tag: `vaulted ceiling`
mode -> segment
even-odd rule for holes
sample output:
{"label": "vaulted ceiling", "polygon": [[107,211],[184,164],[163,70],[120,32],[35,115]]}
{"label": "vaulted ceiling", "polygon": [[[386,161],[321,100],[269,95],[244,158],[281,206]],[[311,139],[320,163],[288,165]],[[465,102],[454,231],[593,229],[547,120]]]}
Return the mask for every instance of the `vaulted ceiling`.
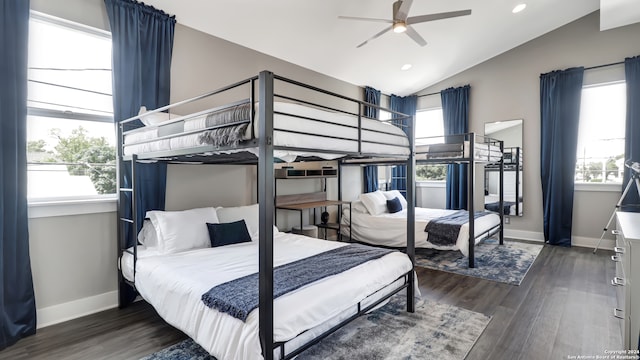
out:
{"label": "vaulted ceiling", "polygon": [[[315,1],[293,0],[192,0],[186,1],[164,0],[149,0],[145,2],[176,16],[179,23],[229,41],[336,78],[361,86],[369,85],[388,93],[403,95],[411,94],[588,14],[602,8],[610,27],[638,21],[633,14],[629,20],[629,9],[640,10],[635,0],[414,0],[409,12],[410,16],[471,9],[471,15],[416,24],[412,27],[427,41],[427,46],[419,46],[408,36],[389,31],[360,48],[355,47],[386,28],[390,24],[340,19],[337,16],[347,16],[391,19],[393,0],[329,0]],[[520,2],[527,3],[526,10],[513,14],[512,9]],[[404,64],[412,64],[410,70],[400,70]]]}

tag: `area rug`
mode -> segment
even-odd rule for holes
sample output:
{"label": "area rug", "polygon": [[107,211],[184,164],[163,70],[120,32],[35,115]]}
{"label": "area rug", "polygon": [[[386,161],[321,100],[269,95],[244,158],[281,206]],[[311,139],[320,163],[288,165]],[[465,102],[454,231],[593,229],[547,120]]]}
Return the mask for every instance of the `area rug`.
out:
{"label": "area rug", "polygon": [[[453,306],[426,300],[417,300],[415,313],[406,313],[405,295],[396,295],[383,307],[359,318],[348,324],[299,355],[296,359],[313,360],[385,360],[408,359],[415,360],[440,359],[444,360],[464,359],[488,324],[491,318],[485,315]],[[189,339],[143,358],[142,360],[215,360],[208,353]]]}
{"label": "area rug", "polygon": [[416,248],[416,266],[422,267],[490,280],[515,285],[520,285],[526,274],[542,249],[543,245],[511,241],[505,241],[504,245],[499,245],[497,240],[489,239],[475,246],[475,268],[468,268],[468,258],[462,255],[461,251],[444,251],[420,248]]}

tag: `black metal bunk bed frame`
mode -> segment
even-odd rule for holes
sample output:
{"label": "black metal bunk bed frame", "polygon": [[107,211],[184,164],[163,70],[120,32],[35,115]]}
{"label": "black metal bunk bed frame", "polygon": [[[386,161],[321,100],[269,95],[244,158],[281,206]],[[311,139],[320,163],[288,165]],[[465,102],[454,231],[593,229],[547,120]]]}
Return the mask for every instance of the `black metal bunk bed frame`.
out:
{"label": "black metal bunk bed frame", "polygon": [[[503,154],[510,154],[510,160],[503,156],[503,172],[515,171],[515,209],[515,216],[519,216],[520,214],[522,203],[521,205],[520,199],[522,195],[520,191],[520,188],[522,165],[521,159],[522,151],[521,147],[504,147]],[[484,170],[495,171],[500,171],[499,164],[487,164]],[[501,207],[501,208],[504,213],[505,209]],[[509,215],[508,213],[503,215]]]}
{"label": "black metal bunk bed frame", "polygon": [[[290,353],[285,355],[285,343],[273,341],[274,314],[273,309],[273,228],[275,211],[274,174],[274,150],[282,150],[310,152],[319,150],[273,145],[274,127],[274,99],[279,98],[315,106],[334,111],[344,111],[276,93],[274,82],[278,81],[358,104],[358,117],[358,148],[356,152],[335,151],[335,153],[354,158],[375,158],[381,155],[362,153],[362,119],[364,106],[380,107],[277,75],[268,71],[262,71],[256,76],[199,96],[159,108],[149,113],[154,113],[164,111],[177,106],[218,94],[249,84],[250,94],[248,101],[255,110],[255,92],[258,91],[258,113],[260,118],[258,136],[253,132],[254,112],[250,111],[250,119],[246,121],[252,129],[251,139],[241,142],[239,146],[221,148],[209,146],[169,151],[161,151],[138,155],[124,155],[124,135],[127,127],[131,127],[138,116],[121,121],[117,129],[119,143],[118,150],[118,218],[119,222],[118,241],[118,256],[120,260],[125,252],[133,256],[133,281],[129,281],[123,276],[121,263],[118,268],[119,286],[120,292],[129,287],[135,290],[135,276],[137,260],[137,231],[141,220],[137,214],[137,204],[135,200],[136,182],[136,164],[141,160],[164,161],[186,161],[222,164],[257,164],[258,172],[259,236],[259,334],[264,360],[273,360],[275,348],[280,347],[281,359],[291,359],[356,318],[374,308],[387,299],[406,288],[407,312],[415,312],[415,278],[414,269],[415,257],[414,221],[407,221],[407,247],[406,252],[412,264],[412,269],[397,280],[404,278],[404,284],[366,307],[357,304],[357,312]],[[414,138],[412,134],[409,138],[409,154],[404,161],[394,160],[406,164],[408,169],[407,188],[409,215],[414,211]],[[209,155],[222,150],[250,148],[258,147],[258,157],[248,160],[234,155],[226,156]],[[123,188],[124,174],[122,170],[128,163],[131,168],[131,187]],[[410,133],[413,134],[415,121],[414,117],[390,110],[384,109],[398,116],[410,119]],[[127,243],[127,230],[132,237],[135,246],[129,247]],[[123,195],[129,193],[131,198],[130,204],[125,203]],[[239,103],[235,103],[215,108],[219,110],[229,108]],[[131,218],[125,217],[127,206],[130,206]],[[238,124],[234,123],[210,128],[219,128]],[[162,124],[181,121],[180,117]],[[126,306],[120,297],[120,307]],[[325,154],[332,151],[320,150]],[[304,134],[296,131],[290,132]]]}
{"label": "black metal bunk bed frame", "polygon": [[[499,232],[499,244],[504,245],[504,216],[501,211],[499,215],[500,221],[498,225],[489,229],[485,232],[478,234],[475,233],[475,223],[474,219],[475,209],[475,164],[493,164],[497,166],[499,173],[499,205],[502,209],[504,202],[503,192],[504,182],[504,160],[502,155],[504,151],[504,145],[502,141],[478,135],[472,132],[468,133],[448,135],[439,138],[444,138],[446,144],[461,144],[460,157],[439,157],[437,152],[433,153],[428,152],[422,153],[418,150],[416,152],[416,164],[467,164],[467,209],[469,216],[468,262],[468,268],[475,268],[475,241],[477,237],[485,235],[489,237]],[[476,139],[481,138],[483,143],[487,145],[487,159],[476,159],[475,153]],[[500,146],[500,161],[491,161],[491,146]],[[427,156],[423,159],[421,155]]]}

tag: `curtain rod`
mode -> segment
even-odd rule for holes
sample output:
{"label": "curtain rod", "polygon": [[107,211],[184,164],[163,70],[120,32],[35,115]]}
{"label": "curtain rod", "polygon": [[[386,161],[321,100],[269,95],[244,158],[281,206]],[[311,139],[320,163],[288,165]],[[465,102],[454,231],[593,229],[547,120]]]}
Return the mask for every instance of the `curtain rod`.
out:
{"label": "curtain rod", "polygon": [[424,97],[429,96],[438,95],[441,93],[439,92],[435,92],[431,93],[418,95],[418,97]]}
{"label": "curtain rod", "polygon": [[607,64],[599,65],[588,67],[587,67],[583,70],[590,70],[595,69],[612,66],[624,64],[626,62],[622,61],[620,62],[611,63]]}
{"label": "curtain rod", "polygon": [[[606,67],[624,64],[626,62],[622,61],[621,62],[617,62],[613,63],[599,65],[588,67],[587,67],[583,70],[591,70]],[[440,92],[434,92],[432,93],[417,95],[417,97],[423,97],[436,95],[440,95],[442,93]]]}

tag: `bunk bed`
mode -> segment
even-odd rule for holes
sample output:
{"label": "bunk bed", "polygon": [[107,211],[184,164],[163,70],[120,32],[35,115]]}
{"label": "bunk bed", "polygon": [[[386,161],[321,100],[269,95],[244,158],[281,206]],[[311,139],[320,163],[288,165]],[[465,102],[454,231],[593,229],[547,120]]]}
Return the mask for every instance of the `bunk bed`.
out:
{"label": "bunk bed", "polygon": [[[522,189],[521,185],[523,168],[522,163],[523,156],[521,147],[505,147],[503,155],[504,170],[504,187],[503,192],[504,202],[502,208],[503,215],[522,216],[523,207],[522,198]],[[485,165],[485,209],[494,212],[500,212],[499,197],[497,179],[500,169],[499,164],[494,163]]]}
{"label": "bunk bed", "polygon": [[[439,137],[443,141],[435,143],[434,138],[416,139],[416,164],[466,164],[467,172],[467,202],[468,242],[467,248],[468,266],[471,268],[475,267],[475,245],[482,239],[498,233],[500,246],[504,243],[503,235],[504,217],[502,213],[497,214],[498,220],[495,225],[478,231],[476,222],[488,216],[495,216],[495,214],[486,215],[476,219],[475,188],[475,171],[476,165],[496,164],[499,174],[499,206],[503,207],[504,169],[503,154],[504,146],[502,141],[478,135],[474,133],[465,133]],[[468,219],[475,219],[473,222]]]}
{"label": "bunk bed", "polygon": [[[406,164],[413,173],[413,138],[405,136],[401,128],[363,117],[363,107],[373,105],[264,71],[255,76],[196,97],[170,105],[121,121],[118,131],[119,185],[119,270],[120,292],[133,288],[160,313],[167,322],[184,331],[208,351],[220,359],[291,359],[350,321],[378,306],[395,294],[406,289],[407,311],[413,312],[415,291],[413,222],[408,220],[406,253],[394,252],[377,257],[337,274],[317,280],[276,298],[278,265],[293,263],[353,245],[331,242],[278,232],[274,227],[274,161],[279,160],[354,158]],[[187,247],[176,253],[166,253],[127,239],[138,239],[137,229],[143,228],[134,195],[140,185],[135,181],[137,164],[150,161],[216,164],[257,164],[258,203],[250,215],[235,216],[253,228],[251,241],[218,247]],[[239,266],[257,282],[257,311],[247,311],[244,322],[223,310],[206,307],[202,290],[215,285],[208,293],[237,280]],[[172,117],[140,128],[136,122],[202,99],[221,98],[222,105],[210,99],[208,109]],[[214,223],[222,207],[186,210]],[[233,264],[232,274],[223,273],[227,259],[241,259],[249,263]],[[218,258],[213,267],[203,268],[196,264],[199,258]],[[366,285],[356,293],[341,294],[352,288],[353,279]],[[124,167],[131,169],[132,185],[125,188]],[[146,212],[156,228],[160,212]],[[353,111],[336,107],[333,102],[349,103]],[[236,101],[226,101],[239,93],[249,95]],[[413,117],[387,110],[399,117],[409,118],[412,125]],[[413,186],[409,186],[408,195],[413,199]],[[337,305],[327,307],[328,300]],[[407,180],[413,185],[413,175]]]}
{"label": "bunk bed", "polygon": [[[468,164],[468,207],[466,216],[461,211],[423,208],[412,208],[408,205],[402,204],[402,211],[391,213],[384,210],[384,203],[378,204],[378,211],[374,210],[372,205],[363,206],[362,201],[363,197],[380,197],[390,199],[395,196],[383,191],[385,196],[368,193],[360,195],[359,200],[354,202],[349,212],[342,211],[343,235],[350,235],[355,241],[382,247],[399,248],[404,247],[407,242],[406,234],[403,230],[408,218],[414,222],[414,246],[442,250],[458,250],[468,257],[469,268],[475,267],[475,258],[474,247],[480,241],[499,233],[499,243],[503,245],[503,215],[475,211],[475,178],[474,171],[477,164],[496,166],[499,176],[499,186],[498,203],[503,205],[503,142],[498,140],[470,133],[445,136],[415,139],[415,164]],[[455,228],[445,226],[436,228],[442,221],[456,223]],[[347,159],[340,165],[352,165],[360,162]]]}

